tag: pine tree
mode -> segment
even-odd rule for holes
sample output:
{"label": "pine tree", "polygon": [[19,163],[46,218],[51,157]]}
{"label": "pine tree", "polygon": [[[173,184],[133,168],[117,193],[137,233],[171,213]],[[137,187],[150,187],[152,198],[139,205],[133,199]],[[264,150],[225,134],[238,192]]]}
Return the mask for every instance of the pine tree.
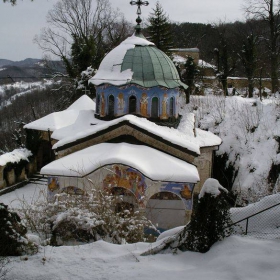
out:
{"label": "pine tree", "polygon": [[171,54],[169,50],[172,46],[173,38],[172,39],[171,27],[168,16],[167,16],[159,2],[157,2],[155,8],[148,18],[148,27],[149,39],[161,50],[167,54]]}
{"label": "pine tree", "polygon": [[[221,186],[222,193],[221,191],[219,195],[215,195],[206,192],[204,195],[200,195],[199,199],[193,210],[191,221],[189,226],[188,231],[187,237],[185,242],[180,249],[189,250],[203,253],[208,251],[214,243],[218,241],[223,239],[231,234],[232,230],[230,226],[231,222],[229,209],[229,205],[226,199],[227,194]],[[209,179],[211,183],[214,182],[214,184],[219,181],[213,179]],[[214,186],[213,183],[210,187]]]}
{"label": "pine tree", "polygon": [[194,61],[194,58],[190,56],[188,56],[182,72],[181,75],[183,82],[188,85],[188,89],[186,91],[186,103],[189,103],[190,97],[193,91],[195,78],[196,78],[199,73],[199,71],[197,68],[197,66]]}

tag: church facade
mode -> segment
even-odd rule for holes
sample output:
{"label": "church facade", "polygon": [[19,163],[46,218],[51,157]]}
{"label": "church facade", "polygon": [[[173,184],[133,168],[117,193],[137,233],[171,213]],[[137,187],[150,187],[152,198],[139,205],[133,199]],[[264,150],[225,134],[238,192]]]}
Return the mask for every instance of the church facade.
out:
{"label": "church facade", "polygon": [[41,173],[49,177],[49,193],[50,197],[59,192],[65,192],[75,195],[86,194],[93,186],[105,189],[124,196],[126,202],[134,209],[139,209],[162,230],[185,224],[189,221],[192,209],[193,194],[199,191],[202,185],[207,178],[211,177],[213,153],[221,143],[221,139],[209,132],[195,128],[194,114],[180,114],[182,104],[181,100],[187,86],[181,82],[179,75],[175,66],[168,56],[158,49],[155,45],[144,38],[140,31],[136,29],[135,34],[128,38],[109,53],[103,60],[96,74],[89,82],[96,86],[96,107],[88,97],[84,96],[63,112],[57,113],[55,121],[53,115],[26,125],[27,129],[51,131],[52,147],[57,159],[42,168]]}

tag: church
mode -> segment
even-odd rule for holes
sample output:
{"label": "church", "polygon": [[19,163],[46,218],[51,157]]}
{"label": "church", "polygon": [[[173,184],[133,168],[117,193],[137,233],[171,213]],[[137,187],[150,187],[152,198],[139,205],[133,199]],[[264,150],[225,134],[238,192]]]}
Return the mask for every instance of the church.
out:
{"label": "church", "polygon": [[143,36],[140,26],[141,20],[138,15],[135,33],[106,55],[96,73],[89,81],[96,89],[96,98],[95,102],[85,95],[80,98],[66,110],[51,114],[26,125],[26,129],[40,131],[43,139],[51,145],[55,159],[46,165],[42,164],[40,173],[49,177],[49,196],[62,192],[79,195],[86,193],[92,187],[99,187],[124,196],[124,202],[132,209],[142,211],[160,230],[164,230],[186,224],[190,219],[192,208],[193,194],[199,192],[204,181],[212,175],[213,152],[221,145],[221,139],[210,132],[195,128],[195,119],[193,113],[183,113],[184,91],[187,87],[181,80],[174,64],[171,59]]}

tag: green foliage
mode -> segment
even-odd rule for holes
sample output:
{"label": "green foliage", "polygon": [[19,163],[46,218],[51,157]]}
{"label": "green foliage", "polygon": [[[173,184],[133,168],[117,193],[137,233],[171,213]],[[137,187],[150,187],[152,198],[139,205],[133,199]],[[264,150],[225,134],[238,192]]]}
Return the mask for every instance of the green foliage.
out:
{"label": "green foliage", "polygon": [[198,252],[204,253],[208,251],[214,243],[230,235],[232,231],[229,226],[231,223],[229,208],[229,205],[226,199],[226,194],[222,193],[216,197],[208,193],[207,192],[204,196],[199,199],[194,208],[192,216],[186,241],[183,245],[181,249],[185,249]]}
{"label": "green foliage", "polygon": [[27,231],[25,227],[21,222],[20,217],[15,213],[8,210],[8,206],[0,202],[0,237],[1,235],[0,242],[0,256],[14,256],[21,255],[25,249],[26,242],[25,235]]}
{"label": "green foliage", "polygon": [[194,61],[194,60],[195,59],[190,56],[188,56],[181,75],[183,82],[187,84],[188,86],[188,88],[186,92],[187,95],[187,99],[185,100],[189,100],[189,96],[193,93],[194,83],[195,79],[199,73],[199,69],[198,71],[197,66]]}
{"label": "green foliage", "polygon": [[98,60],[96,64],[96,49],[95,42],[93,36],[89,36],[88,38],[77,37],[76,35],[73,35],[73,39],[74,41],[71,47],[71,55],[75,76],[76,77],[83,71],[87,69],[90,66],[98,67],[99,63],[99,61]]}
{"label": "green foliage", "polygon": [[149,34],[149,40],[150,40],[161,50],[167,54],[171,53],[170,52],[169,50],[172,46],[173,39],[172,37],[171,26],[168,17],[164,12],[162,7],[158,1],[156,5],[155,9],[153,9],[153,13],[148,17],[148,26],[147,30]]}
{"label": "green foliage", "polygon": [[249,98],[253,97],[253,78],[254,78],[257,66],[257,45],[259,42],[258,37],[253,34],[250,34],[243,42],[242,48],[240,52],[238,54],[240,58],[245,73],[248,79],[249,87],[248,85],[249,93]]}

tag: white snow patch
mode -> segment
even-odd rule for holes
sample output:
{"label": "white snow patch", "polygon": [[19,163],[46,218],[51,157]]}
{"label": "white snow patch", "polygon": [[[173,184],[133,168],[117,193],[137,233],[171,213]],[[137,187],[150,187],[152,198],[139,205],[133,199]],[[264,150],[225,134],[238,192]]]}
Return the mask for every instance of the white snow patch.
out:
{"label": "white snow patch", "polygon": [[[54,131],[61,128],[70,126],[74,124],[79,117],[81,110],[87,110],[89,111],[88,115],[92,115],[92,120],[94,120],[93,112],[94,112],[96,106],[95,102],[85,95],[83,95],[68,108],[64,111],[52,113],[46,116],[28,124],[24,126],[24,128],[31,129],[46,131],[51,130],[49,131]],[[87,120],[88,125],[90,125],[90,119]]]}
{"label": "white snow patch", "polygon": [[16,163],[22,160],[30,161],[28,159],[28,157],[32,156],[32,152],[24,148],[19,148],[21,149],[16,149],[11,152],[0,155],[0,166],[4,166],[8,163]]}
{"label": "white snow patch", "polygon": [[206,193],[211,195],[212,196],[217,197],[221,192],[219,191],[223,191],[227,193],[228,193],[227,189],[226,189],[222,186],[220,184],[218,180],[212,178],[208,178],[204,183],[202,188],[199,194],[199,199],[203,197]]}
{"label": "white snow patch", "polygon": [[[89,129],[75,134],[75,135],[64,138],[58,142],[53,146],[53,149],[57,149],[57,148],[69,143],[75,142],[76,140],[81,139],[94,134],[98,132],[106,129],[123,121],[129,121],[130,123],[135,125],[168,141],[174,144],[178,145],[196,153],[200,155],[200,148],[197,142],[193,136],[193,131],[188,134],[189,130],[187,130],[183,133],[177,129],[160,126],[156,125],[155,123],[151,122],[144,118],[140,118],[133,115],[126,115],[119,118],[111,121],[107,121],[99,124]],[[55,137],[58,137],[57,133]],[[60,139],[63,138],[59,136]]]}
{"label": "white snow patch", "polygon": [[99,85],[104,83],[108,83],[114,85],[122,85],[127,83],[132,80],[133,73],[130,68],[121,72],[121,65],[126,54],[129,49],[133,49],[136,45],[145,46],[150,45],[154,45],[154,44],[145,39],[133,35],[125,40],[118,46],[106,55],[106,56],[101,63],[99,68],[97,72],[94,77],[89,80],[89,82],[95,85]]}
{"label": "white snow patch", "polygon": [[134,145],[126,143],[119,143],[115,144],[111,143],[101,143],[74,153],[52,162],[41,169],[41,174],[63,176],[72,176],[83,177],[93,172],[99,168],[108,165],[118,163],[133,167],[138,170],[147,177],[153,180],[160,181],[168,181],[183,182],[196,183],[199,179],[197,168],[193,165],[164,153],[146,146],[140,145]]}

